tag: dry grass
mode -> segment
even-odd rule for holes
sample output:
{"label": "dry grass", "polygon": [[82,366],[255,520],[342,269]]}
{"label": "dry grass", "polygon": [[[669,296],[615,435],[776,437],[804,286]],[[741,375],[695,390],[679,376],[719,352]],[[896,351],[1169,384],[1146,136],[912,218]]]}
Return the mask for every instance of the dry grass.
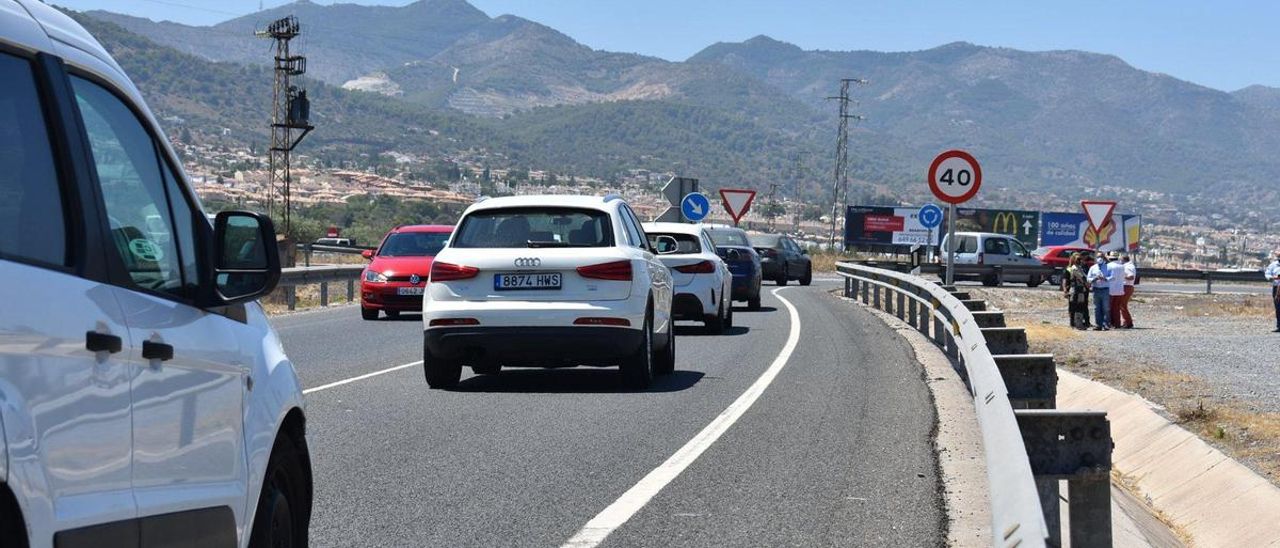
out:
{"label": "dry grass", "polygon": [[1256,317],[1260,318],[1274,316],[1274,310],[1272,302],[1269,296],[1254,295],[1241,296],[1233,295],[1205,295],[1187,299],[1185,303],[1174,307],[1181,315],[1191,317]]}
{"label": "dry grass", "polygon": [[1280,486],[1280,413],[1262,412],[1251,409],[1243,402],[1217,394],[1207,382],[1196,376],[1170,371],[1157,364],[1113,359],[1097,348],[1081,344],[1080,333],[1063,326],[1035,323],[1010,322],[1011,326],[1026,328],[1033,352],[1054,353],[1060,367],[1128,392],[1137,394],[1164,407],[1169,418],[1234,458],[1250,466]]}
{"label": "dry grass", "polygon": [[[301,310],[320,307],[320,284],[311,284],[296,286],[295,310]],[[277,289],[262,299],[261,304],[268,315],[277,315],[291,312],[288,308],[283,287]],[[348,301],[346,297],[346,284],[342,282],[329,284],[329,306],[348,304],[350,302],[359,302],[358,284],[353,301]]]}
{"label": "dry grass", "polygon": [[857,260],[860,259],[855,255],[844,255],[839,253],[835,253],[822,251],[812,251],[810,256],[813,272],[835,272],[835,266],[837,262]]}

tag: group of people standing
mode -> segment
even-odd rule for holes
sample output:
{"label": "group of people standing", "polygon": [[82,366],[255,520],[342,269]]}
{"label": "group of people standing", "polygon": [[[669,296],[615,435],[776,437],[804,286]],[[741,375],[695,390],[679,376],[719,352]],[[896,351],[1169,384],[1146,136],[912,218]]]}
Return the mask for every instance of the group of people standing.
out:
{"label": "group of people standing", "polygon": [[1272,283],[1272,298],[1275,309],[1276,321],[1276,328],[1273,332],[1280,333],[1280,250],[1273,252],[1273,260],[1264,271],[1264,275]]}
{"label": "group of people standing", "polygon": [[[1086,268],[1087,255],[1078,252],[1072,255],[1062,279],[1062,290],[1069,303],[1068,309],[1070,324],[1073,328],[1084,330],[1091,327],[1096,331],[1133,328],[1133,321],[1128,307],[1137,279],[1137,269],[1127,254],[1121,255],[1113,252],[1109,255],[1100,253],[1093,265]],[[1088,304],[1091,293],[1094,301],[1094,322],[1090,323]]]}

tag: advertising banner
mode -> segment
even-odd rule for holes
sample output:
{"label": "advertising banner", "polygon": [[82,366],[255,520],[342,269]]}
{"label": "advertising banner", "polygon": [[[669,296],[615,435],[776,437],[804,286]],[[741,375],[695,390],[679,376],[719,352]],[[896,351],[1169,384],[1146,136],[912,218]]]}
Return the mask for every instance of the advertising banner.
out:
{"label": "advertising banner", "polygon": [[1138,251],[1141,247],[1141,215],[1132,215],[1114,214],[1111,221],[1103,227],[1101,234],[1094,234],[1084,213],[1043,213],[1042,218],[1042,246],[1052,246],[1057,245],[1083,247],[1097,247],[1104,251]]}
{"label": "advertising banner", "polygon": [[1005,234],[1014,236],[1029,249],[1037,248],[1040,235],[1040,213],[1036,211],[993,209],[959,208],[957,212],[957,232],[984,232]]}
{"label": "advertising banner", "polygon": [[931,231],[919,223],[918,214],[919,208],[905,207],[861,206],[849,206],[846,213],[845,228],[845,247],[891,246],[938,245],[941,238],[939,229]]}

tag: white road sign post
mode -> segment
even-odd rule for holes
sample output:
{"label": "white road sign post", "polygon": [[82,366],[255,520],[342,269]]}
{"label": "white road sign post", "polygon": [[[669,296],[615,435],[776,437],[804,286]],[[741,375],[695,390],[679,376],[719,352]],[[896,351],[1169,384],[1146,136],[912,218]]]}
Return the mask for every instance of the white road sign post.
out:
{"label": "white road sign post", "polygon": [[928,173],[928,183],[931,191],[938,199],[948,204],[947,227],[948,232],[946,249],[947,257],[945,284],[954,285],[955,249],[957,244],[955,236],[956,205],[968,201],[976,195],[981,185],[982,175],[979,164],[973,156],[963,150],[949,150],[937,156],[931,164]]}

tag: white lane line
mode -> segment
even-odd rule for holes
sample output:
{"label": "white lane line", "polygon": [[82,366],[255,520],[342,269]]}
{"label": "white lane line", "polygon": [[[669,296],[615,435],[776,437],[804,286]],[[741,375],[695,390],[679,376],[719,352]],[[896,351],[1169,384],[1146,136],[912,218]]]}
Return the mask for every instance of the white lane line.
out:
{"label": "white lane line", "polygon": [[413,362],[404,364],[338,381],[303,390],[303,394],[308,394],[351,383],[403,369],[420,365],[424,362],[420,360]]}
{"label": "white lane line", "polygon": [[767,370],[742,394],[708,425],[670,457],[593,518],[571,538],[563,544],[561,548],[594,548],[604,541],[608,535],[624,524],[690,465],[744,414],[750,408],[786,365],[798,342],[801,330],[799,313],[789,301],[778,294],[783,288],[771,291],[788,309],[790,321],[790,333],[784,346]]}

